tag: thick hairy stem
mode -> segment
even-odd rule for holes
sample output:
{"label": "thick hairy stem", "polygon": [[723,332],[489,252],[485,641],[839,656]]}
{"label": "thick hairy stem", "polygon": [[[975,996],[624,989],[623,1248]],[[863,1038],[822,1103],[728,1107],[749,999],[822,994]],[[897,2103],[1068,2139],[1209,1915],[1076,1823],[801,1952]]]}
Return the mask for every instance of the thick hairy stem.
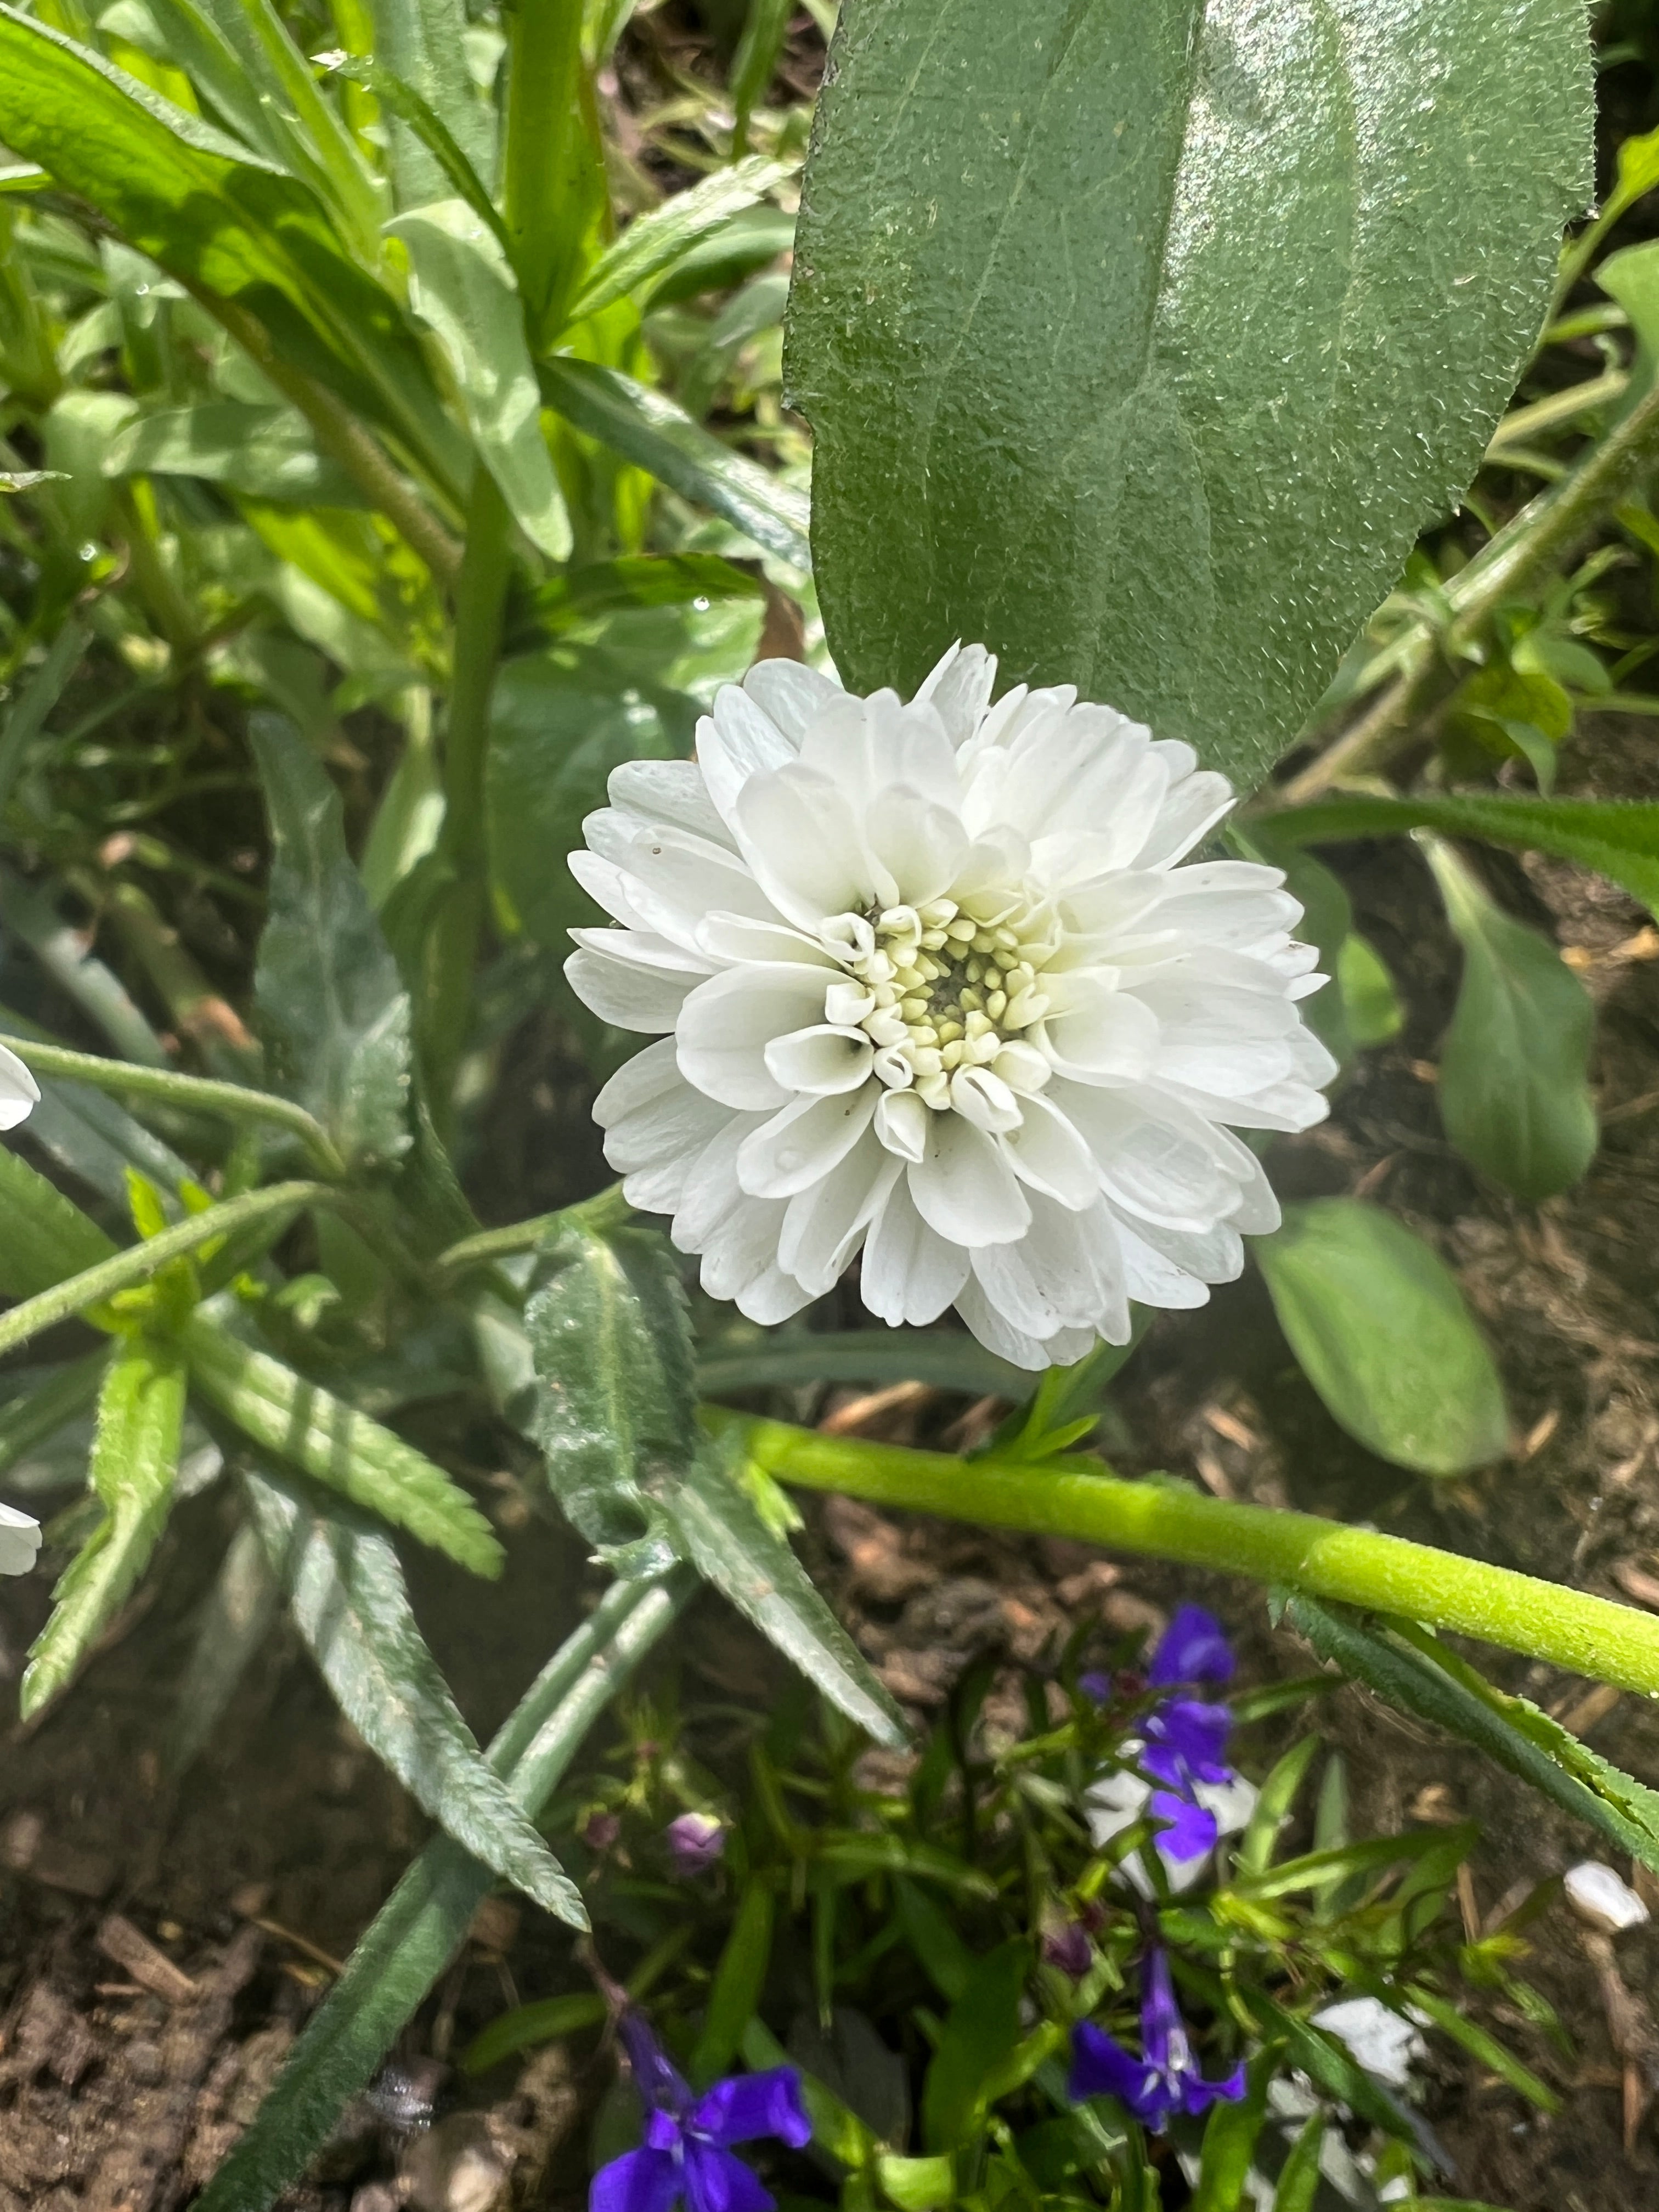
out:
{"label": "thick hairy stem", "polygon": [[1075,1456],[1036,1468],[989,1456],[975,1460],[820,1434],[707,1407],[704,1419],[724,1432],[737,1429],[754,1462],[781,1481],[979,1523],[1081,1540],[1249,1577],[1275,1586],[1451,1630],[1648,1695],[1659,1695],[1659,1620],[1637,1609],[1425,1546],[1302,1514],[1223,1501],[1158,1480],[1125,1480]]}
{"label": "thick hairy stem", "polygon": [[1341,781],[1380,771],[1413,736],[1413,722],[1427,685],[1444,657],[1454,660],[1474,640],[1495,608],[1540,571],[1559,564],[1617,505],[1659,442],[1659,381],[1585,454],[1568,474],[1524,507],[1445,587],[1454,619],[1443,641],[1424,623],[1407,636],[1398,657],[1399,676],[1377,701],[1310,765],[1273,795],[1277,805],[1304,805],[1322,796]]}

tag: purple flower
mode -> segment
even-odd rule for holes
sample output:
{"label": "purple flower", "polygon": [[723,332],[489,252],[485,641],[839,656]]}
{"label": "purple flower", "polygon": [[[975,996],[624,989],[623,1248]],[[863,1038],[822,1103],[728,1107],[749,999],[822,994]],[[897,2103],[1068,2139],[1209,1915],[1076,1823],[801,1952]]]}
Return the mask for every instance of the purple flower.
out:
{"label": "purple flower", "polygon": [[1073,2102],[1103,2094],[1115,2097],[1137,2120],[1158,2133],[1176,2114],[1197,2116],[1218,2100],[1237,2101],[1244,2094],[1245,2072],[1242,2063],[1224,2081],[1212,2081],[1201,2078],[1176,1999],[1167,1958],[1160,1948],[1148,1954],[1145,1969],[1141,2021],[1141,2055],[1137,2057],[1091,2022],[1079,2022],[1073,2030],[1073,2063],[1068,2088]]}
{"label": "purple flower", "polygon": [[693,1811],[681,1815],[666,1826],[665,1837],[673,1871],[683,1878],[695,1875],[718,1863],[725,1853],[726,1834],[725,1824],[712,1814]]}
{"label": "purple flower", "polygon": [[1203,1607],[1183,1604],[1173,1616],[1152,1654],[1147,1669],[1147,1680],[1153,1686],[1163,1687],[1206,1683],[1222,1685],[1232,1680],[1235,1662],[1220,1623]]}
{"label": "purple flower", "polygon": [[811,2139],[811,2128],[802,2102],[799,2074],[791,2066],[721,2080],[696,2097],[639,2015],[627,2012],[619,2027],[647,2114],[643,2144],[600,2167],[591,2183],[589,2212],[669,2212],[684,2199],[690,2212],[771,2212],[775,2201],[748,2166],[728,2146],[769,2136],[799,2149]]}

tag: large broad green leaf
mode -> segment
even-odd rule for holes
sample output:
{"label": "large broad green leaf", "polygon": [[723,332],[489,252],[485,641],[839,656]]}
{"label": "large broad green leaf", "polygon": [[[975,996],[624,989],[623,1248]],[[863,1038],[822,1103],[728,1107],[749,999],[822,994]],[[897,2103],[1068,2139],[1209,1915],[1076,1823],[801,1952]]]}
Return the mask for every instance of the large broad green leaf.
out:
{"label": "large broad green leaf", "polygon": [[283,406],[261,406],[234,400],[220,400],[141,416],[118,434],[104,453],[100,470],[107,478],[144,474],[177,475],[219,483],[253,498],[306,506],[349,507],[362,504],[362,495],[342,469],[317,453],[309,428],[295,410]]}
{"label": "large broad green leaf", "polygon": [[1429,854],[1465,959],[1457,1001],[1441,1051],[1437,1100],[1447,1135],[1472,1164],[1522,1199],[1535,1202],[1567,1188],[1583,1175],[1595,1152],[1599,1130],[1587,1079],[1595,1018],[1590,995],[1548,939],[1498,908],[1454,849],[1436,842]]}
{"label": "large broad green leaf", "polygon": [[1365,1625],[1346,1610],[1298,1595],[1288,1599],[1285,1616],[1314,1649],[1394,1705],[1469,1742],[1599,1832],[1617,1849],[1631,1853],[1659,1873],[1659,1794],[1616,1768],[1530,1702],[1498,1691],[1439,1640],[1422,1630],[1388,1620]]}
{"label": "large broad green leaf", "polygon": [[1590,58],[1581,0],[1272,0],[943,1],[932,8],[849,0],[836,34],[803,191],[787,370],[791,395],[816,431],[813,549],[831,651],[849,684],[911,688],[954,638],[983,640],[1002,656],[1004,679],[1077,683],[1249,783],[1285,748],[1360,623],[1394,582],[1419,528],[1443,514],[1473,476],[1547,309],[1563,223],[1583,208],[1590,187]]}
{"label": "large broad green leaf", "polygon": [[[387,1900],[295,2045],[270,2095],[198,2201],[200,2212],[264,2212],[322,2147],[345,2105],[368,2085],[399,2033],[448,1963],[493,1881],[489,1871],[445,1835],[428,1843]],[[550,1662],[489,1747],[488,1760],[532,1819],[539,1812],[593,1723],[678,1614],[693,1586],[690,1576],[675,1584],[643,1589],[638,1583],[617,1584]]]}
{"label": "large broad green leaf", "polygon": [[878,1741],[901,1747],[908,1740],[899,1710],[817,1589],[783,1536],[769,1527],[737,1477],[741,1462],[714,1443],[706,1443],[685,1478],[666,1498],[666,1511],[684,1555],[830,1701]]}
{"label": "large broad green leaf", "polygon": [[477,449],[520,526],[538,548],[556,561],[568,557],[572,544],[570,524],[540,423],[540,392],[528,349],[516,281],[499,240],[465,200],[450,198],[400,216],[386,227],[408,249],[411,272],[411,307],[438,337],[456,380]]}
{"label": "large broad green leaf", "polygon": [[411,1139],[407,1116],[411,1054],[410,1002],[361,878],[345,848],[340,800],[327,775],[289,722],[274,715],[258,714],[250,723],[274,838],[267,918],[259,944],[254,994],[264,1037],[284,1086],[321,1121],[349,1162],[392,1159],[405,1152]]}
{"label": "large broad green leaf", "polygon": [[502,1551],[485,1516],[444,1471],[395,1434],[236,1336],[205,1310],[198,1310],[181,1334],[194,1382],[203,1396],[264,1451],[443,1553],[475,1573],[491,1577],[501,1572]]}
{"label": "large broad green leaf", "polygon": [[453,494],[465,483],[465,444],[443,410],[412,331],[396,301],[346,253],[311,189],[62,35],[9,6],[0,6],[0,142],[41,163],[59,185],[86,199],[171,275],[251,314],[270,331],[280,354],[392,434]]}
{"label": "large broad green leaf", "polygon": [[1275,847],[1289,843],[1310,845],[1401,834],[1418,827],[1515,848],[1540,850],[1562,856],[1607,876],[1659,915],[1659,802],[1607,801],[1492,793],[1417,796],[1398,799],[1354,793],[1273,813],[1258,824]]}
{"label": "large broad green leaf", "polygon": [[134,1337],[113,1352],[100,1389],[88,1479],[103,1511],[98,1522],[56,1588],[52,1613],[32,1649],[21,1684],[21,1709],[25,1718],[40,1710],[65,1686],[137,1583],[165,1526],[171,1502],[185,1410],[186,1371],[181,1357],[170,1348]]}
{"label": "large broad green leaf", "polygon": [[271,1472],[248,1470],[245,1478],[270,1565],[286,1589],[292,1613],[347,1719],[428,1814],[477,1859],[557,1917],[582,1928],[587,1920],[574,1888],[499,1776],[487,1764],[416,1625],[396,1551],[383,1532],[338,1502],[314,1505]]}
{"label": "large broad green leaf", "polygon": [[807,501],[769,472],[731,450],[697,424],[672,400],[617,370],[563,355],[540,366],[543,397],[577,429],[599,441],[687,499],[711,509],[760,546],[802,568],[810,566]]}
{"label": "large broad green leaf", "polygon": [[684,1479],[697,1448],[690,1334],[684,1296],[667,1242],[656,1231],[623,1228],[602,1236],[574,1221],[565,1225],[546,1252],[552,1278],[530,1301],[525,1312],[538,1388],[533,1428],[546,1460],[550,1483],[565,1516],[587,1540],[610,1552],[654,1537],[664,1550],[660,1503]]}
{"label": "large broad green leaf", "polygon": [[1507,1449],[1507,1420],[1502,1389],[1491,1357],[1449,1271],[1428,1246],[1402,1224],[1375,1206],[1348,1199],[1323,1199],[1287,1206],[1280,1231],[1251,1242],[1281,1327],[1302,1368],[1334,1418],[1348,1432],[1384,1459],[1425,1474],[1445,1476],[1490,1463]]}

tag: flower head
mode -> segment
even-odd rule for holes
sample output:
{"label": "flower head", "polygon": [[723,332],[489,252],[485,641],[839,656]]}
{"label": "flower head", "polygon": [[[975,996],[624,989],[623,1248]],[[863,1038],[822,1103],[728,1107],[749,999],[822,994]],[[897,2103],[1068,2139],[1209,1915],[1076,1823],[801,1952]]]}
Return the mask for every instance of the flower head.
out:
{"label": "flower head", "polygon": [[1244,2094],[1245,2073],[1242,2063],[1222,2081],[1210,2081],[1200,2075],[1175,1996],[1167,1957],[1158,1947],[1148,1954],[1144,1973],[1140,2055],[1137,2057],[1091,2021],[1074,2026],[1069,2093],[1074,2102],[1103,2094],[1115,2097],[1142,2124],[1159,2132],[1176,2114],[1199,2115],[1217,2100],[1237,2101]]}
{"label": "flower head", "polygon": [[726,1826],[719,1818],[705,1812],[691,1811],[677,1817],[665,1830],[665,1838],[674,1872],[683,1877],[696,1875],[718,1863],[724,1855],[726,1838]]}
{"label": "flower head", "polygon": [[1334,1062],[1304,1024],[1297,1002],[1316,985],[1314,952],[1290,937],[1301,911],[1276,871],[1229,860],[1178,866],[1232,802],[1226,780],[1107,707],[1078,702],[1073,689],[1013,690],[992,706],[995,660],[974,646],[948,652],[908,705],[889,690],[863,699],[793,662],[763,661],[699,725],[696,763],[635,762],[617,770],[571,870],[621,927],[580,930],[566,972],[579,996],[610,1023],[659,1036],[606,1084],[594,1109],[631,1204],[672,1214],[675,1244],[702,1255],[703,1287],[764,1324],[781,1321],[829,1290],[859,1253],[865,1304],[890,1324],[932,1322],[952,1303],[986,1346],[1027,1368],[1078,1358],[1099,1338],[1127,1341],[1130,1303],[1194,1306],[1242,1269],[1241,1233],[1273,1230],[1279,1211],[1256,1158],[1231,1127],[1300,1129],[1322,1118]]}
{"label": "flower head", "polygon": [[[1219,1621],[1200,1607],[1179,1607],[1152,1652],[1146,1671],[1148,1686],[1171,1691],[1143,1717],[1140,1737],[1124,1747],[1140,1771],[1109,1775],[1088,1790],[1089,1826],[1097,1849],[1147,1812],[1160,1827],[1156,1846],[1172,1885],[1183,1889],[1197,1880],[1219,1836],[1246,1826],[1257,1793],[1225,1759],[1233,1718],[1227,1705],[1190,1692],[1220,1686],[1233,1675],[1234,1659]],[[1107,1677],[1090,1674],[1079,1685],[1103,1703],[1112,1688]],[[1141,1871],[1132,1865],[1131,1880]]]}
{"label": "flower head", "polygon": [[33,1570],[40,1547],[41,1534],[39,1523],[32,1517],[0,1503],[0,1573],[23,1574]]}
{"label": "flower head", "polygon": [[732,2154],[730,2145],[769,2136],[799,2149],[811,2139],[811,2128],[802,2102],[799,2074],[789,2066],[722,2080],[696,2097],[641,2019],[632,2012],[624,2014],[620,2030],[647,2115],[643,2145],[601,2166],[591,2184],[589,2212],[671,2212],[683,2199],[691,2212],[771,2212],[775,2200],[746,2164]]}

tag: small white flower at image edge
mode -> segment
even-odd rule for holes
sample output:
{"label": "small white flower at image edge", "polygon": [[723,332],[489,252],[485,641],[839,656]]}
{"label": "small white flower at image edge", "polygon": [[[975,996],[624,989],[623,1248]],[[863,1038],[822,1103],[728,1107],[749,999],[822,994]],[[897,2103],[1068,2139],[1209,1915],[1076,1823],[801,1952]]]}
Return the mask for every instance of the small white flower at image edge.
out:
{"label": "small white flower at image edge", "polygon": [[40,1525],[33,1517],[0,1502],[0,1574],[21,1575],[33,1571],[42,1542]]}
{"label": "small white flower at image edge", "polygon": [[1647,1922],[1650,1917],[1647,1905],[1613,1869],[1600,1862],[1586,1861],[1568,1869],[1563,1883],[1569,1905],[1582,1922],[1601,1933],[1613,1936]]}
{"label": "small white flower at image edge", "polygon": [[1313,2023],[1341,2042],[1364,2071],[1389,2087],[1402,2090],[1409,2085],[1412,2064],[1427,2057],[1427,2046],[1417,2025],[1374,1997],[1366,1996],[1339,2002],[1313,2014]]}
{"label": "small white flower at image edge", "polygon": [[0,1133],[7,1132],[22,1123],[41,1096],[34,1078],[21,1060],[6,1047],[0,1047]]}
{"label": "small white flower at image edge", "polygon": [[1074,687],[1013,688],[993,703],[996,660],[973,646],[951,648],[907,704],[890,690],[860,697],[799,663],[767,659],[718,694],[691,762],[635,761],[617,769],[570,868],[613,925],[578,930],[566,973],[579,997],[607,1023],[656,1036],[604,1086],[594,1109],[630,1205],[671,1215],[673,1243],[701,1257],[703,1289],[768,1326],[830,1291],[856,1257],[864,1304],[890,1325],[932,1323],[952,1305],[988,1349],[1029,1370],[1077,1360],[1098,1340],[1127,1341],[1130,1304],[1192,1308],[1243,1270],[1244,1235],[1273,1231],[1279,1211],[1258,1160],[1235,1130],[1302,1131],[1323,1117],[1335,1063],[1304,1021],[1300,1001],[1321,984],[1315,951],[1292,936],[1303,912],[1274,868],[1187,856],[1234,803],[1226,779],[1110,708],[1079,701]]}

